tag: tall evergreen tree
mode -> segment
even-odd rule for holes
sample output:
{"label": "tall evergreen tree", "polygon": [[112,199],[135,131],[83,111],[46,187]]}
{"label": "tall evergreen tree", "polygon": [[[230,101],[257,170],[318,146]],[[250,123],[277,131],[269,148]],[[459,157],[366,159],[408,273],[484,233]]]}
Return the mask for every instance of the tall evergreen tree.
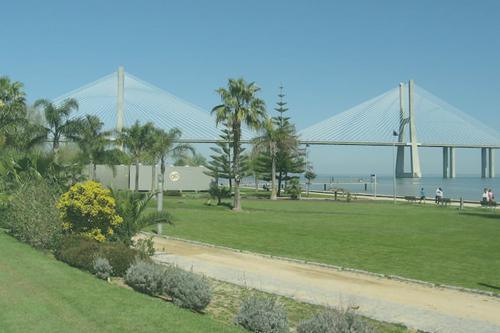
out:
{"label": "tall evergreen tree", "polygon": [[[287,102],[284,100],[285,96],[282,84],[279,88],[278,101],[274,110],[277,112],[277,116],[272,117],[272,121],[279,135],[276,136],[280,139],[276,143],[275,162],[276,172],[276,176],[278,183],[277,194],[280,195],[284,183],[290,179],[290,174],[300,173],[304,172],[304,153],[300,148],[298,138],[294,124],[290,121],[290,117],[286,116],[288,109]],[[271,180],[270,170],[272,169],[272,160],[271,155],[267,152],[260,155],[258,163],[261,174],[265,180]]]}

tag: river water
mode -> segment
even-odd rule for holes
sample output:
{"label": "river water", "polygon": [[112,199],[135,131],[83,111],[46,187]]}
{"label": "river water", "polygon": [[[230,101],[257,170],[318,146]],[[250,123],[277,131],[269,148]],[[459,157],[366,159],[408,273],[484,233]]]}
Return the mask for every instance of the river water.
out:
{"label": "river water", "polygon": [[[441,177],[431,177],[399,179],[396,180],[396,194],[399,196],[420,196],[420,190],[423,186],[427,198],[434,197],[436,188],[441,187],[444,193],[444,197],[455,199],[464,198],[464,200],[480,201],[482,193],[484,188],[490,188],[494,191],[500,191],[500,178],[488,178],[482,179],[476,176],[460,177],[452,179],[444,179]],[[376,189],[369,176],[352,177],[344,176],[333,176],[319,175],[313,182],[311,186],[311,190],[320,190],[336,188],[346,189],[352,192],[371,194],[376,190],[377,194],[393,195],[393,178],[389,176],[377,176],[376,183]]]}

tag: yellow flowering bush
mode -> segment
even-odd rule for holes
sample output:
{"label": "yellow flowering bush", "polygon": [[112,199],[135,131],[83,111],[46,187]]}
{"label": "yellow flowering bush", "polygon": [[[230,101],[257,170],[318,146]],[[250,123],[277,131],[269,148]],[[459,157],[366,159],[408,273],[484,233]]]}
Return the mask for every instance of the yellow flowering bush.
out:
{"label": "yellow flowering bush", "polygon": [[93,181],[87,181],[87,182],[75,184],[69,190],[61,196],[57,204],[62,222],[63,231],[77,233],[100,242],[104,241],[113,235],[113,229],[121,224],[124,220],[116,213],[116,202],[112,195],[110,190],[104,187],[100,183]]}

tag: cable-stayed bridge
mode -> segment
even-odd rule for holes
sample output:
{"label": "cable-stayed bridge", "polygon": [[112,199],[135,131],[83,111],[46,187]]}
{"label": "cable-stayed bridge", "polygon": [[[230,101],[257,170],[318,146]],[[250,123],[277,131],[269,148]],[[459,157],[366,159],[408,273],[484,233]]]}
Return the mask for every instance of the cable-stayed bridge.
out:
{"label": "cable-stayed bridge", "polygon": [[[443,151],[443,177],[455,178],[455,148],[472,148],[481,149],[481,177],[495,177],[494,151],[500,147],[500,134],[410,81],[409,82],[325,120],[299,131],[301,143],[308,145],[339,145],[390,146],[397,147],[396,172],[397,177],[421,177],[419,147],[440,147]],[[59,97],[54,100],[55,104],[67,98],[75,98],[79,103],[80,109],[78,113],[96,115],[103,121],[106,129],[118,129],[131,125],[136,121],[143,123],[150,121],[167,130],[176,127],[182,130],[182,141],[190,143],[213,143],[219,140],[220,129],[216,127],[214,117],[208,112],[161,89],[126,73],[121,66],[118,71]],[[249,129],[243,129],[243,142],[248,142],[254,135]],[[410,170],[405,171],[405,150],[409,150]]]}

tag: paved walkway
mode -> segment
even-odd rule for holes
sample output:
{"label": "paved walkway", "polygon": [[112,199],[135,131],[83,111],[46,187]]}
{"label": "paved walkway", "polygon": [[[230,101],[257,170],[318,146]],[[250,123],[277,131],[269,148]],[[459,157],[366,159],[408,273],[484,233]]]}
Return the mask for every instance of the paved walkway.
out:
{"label": "paved walkway", "polygon": [[472,333],[500,333],[500,299],[498,298],[424,286],[361,274],[342,271],[323,267],[276,259],[214,247],[199,245],[187,242],[156,237],[154,241],[158,252],[154,259],[163,263],[174,263],[186,269],[190,269],[216,279],[294,298],[302,301],[325,305],[351,304],[359,306],[358,312],[368,317],[383,321],[403,324],[409,327],[429,332]]}

